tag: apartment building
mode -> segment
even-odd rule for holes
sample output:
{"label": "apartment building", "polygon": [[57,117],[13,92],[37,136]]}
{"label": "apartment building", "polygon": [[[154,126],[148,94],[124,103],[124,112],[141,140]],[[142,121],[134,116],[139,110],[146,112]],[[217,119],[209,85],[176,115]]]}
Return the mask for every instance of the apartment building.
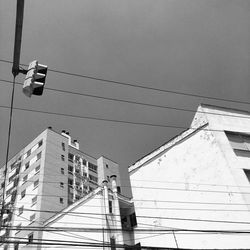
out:
{"label": "apartment building", "polygon": [[[250,243],[250,113],[246,111],[203,104],[199,107],[189,128],[139,160],[129,167],[130,177],[138,225],[135,234],[135,239],[141,238],[140,241],[143,246],[197,249],[249,249]],[[147,224],[154,233],[150,232],[141,233],[140,229]]]}
{"label": "apartment building", "polygon": [[[0,196],[5,189],[4,212],[0,235],[2,241],[10,242],[14,237],[27,242],[31,241],[35,238],[38,239],[42,238],[42,233],[38,230],[27,230],[32,227],[41,227],[46,220],[55,214],[87,195],[98,187],[104,179],[109,179],[110,175],[117,175],[118,191],[121,193],[119,168],[118,164],[102,156],[98,159],[80,151],[78,141],[72,139],[68,132],[64,131],[58,133],[50,127],[39,135],[8,162],[6,181],[4,181],[4,173],[5,165],[1,169],[1,183]],[[1,244],[0,249],[18,249],[18,246],[14,244]],[[107,186],[111,186],[110,181]],[[25,226],[26,230],[21,230]]]}

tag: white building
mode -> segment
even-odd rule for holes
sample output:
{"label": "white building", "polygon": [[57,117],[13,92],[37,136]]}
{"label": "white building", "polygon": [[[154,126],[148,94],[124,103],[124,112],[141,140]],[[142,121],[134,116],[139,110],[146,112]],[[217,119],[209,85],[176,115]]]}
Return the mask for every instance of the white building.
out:
{"label": "white building", "polygon": [[[135,231],[135,240],[145,246],[201,249],[237,249],[250,247],[250,113],[243,111],[207,105],[200,105],[189,129],[183,132],[129,167],[131,183],[138,225]],[[142,234],[139,230],[148,226],[149,231]]]}
{"label": "white building", "polygon": [[[4,175],[5,165],[0,170],[1,179],[0,184],[0,196],[4,191],[4,208],[5,208],[0,230],[0,249],[18,249],[17,245],[7,243],[19,238],[26,242],[42,238],[42,233],[37,230],[21,230],[22,228],[37,227],[42,227],[44,222],[52,216],[90,193],[101,185],[104,179],[108,179],[110,175],[117,175],[117,191],[122,193],[120,181],[119,166],[114,162],[102,156],[97,159],[79,150],[79,144],[76,140],[72,140],[68,132],[57,133],[50,128],[48,128],[39,135],[10,160],[7,165],[7,175],[4,182]],[[24,247],[21,244],[19,248]],[[1,243],[6,242],[6,244]]]}
{"label": "white building", "polygon": [[[117,193],[116,177],[117,176],[113,175],[109,178],[112,184],[112,188],[108,188],[108,181],[103,181],[103,186],[96,189],[86,196],[70,206],[55,215],[45,222],[43,230],[42,244],[41,249],[58,249],[58,243],[60,242],[63,248],[69,249],[79,249],[79,245],[84,249],[126,249],[126,246],[134,246],[134,237],[133,228],[136,224],[134,209],[133,203],[125,197]],[[25,249],[30,249],[28,244]],[[35,238],[33,243],[36,242]]]}

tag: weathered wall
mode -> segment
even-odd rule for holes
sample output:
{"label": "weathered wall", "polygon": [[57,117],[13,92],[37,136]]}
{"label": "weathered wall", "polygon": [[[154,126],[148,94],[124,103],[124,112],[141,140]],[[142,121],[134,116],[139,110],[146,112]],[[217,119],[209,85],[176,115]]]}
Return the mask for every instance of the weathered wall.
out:
{"label": "weathered wall", "polygon": [[[247,194],[242,194],[243,188],[238,185],[245,186],[244,192],[250,192],[249,183],[242,169],[250,167],[249,159],[240,159],[234,153],[223,131],[208,131],[212,130],[229,130],[245,132],[250,128],[250,120],[246,119],[242,121],[238,118],[215,116],[211,120],[207,114],[207,119],[200,119],[202,126],[208,119],[209,125],[201,130],[190,135],[145,163],[138,170],[133,170],[130,174],[138,225],[137,229],[148,227],[155,230],[175,228],[201,230],[238,230],[249,229],[250,221],[250,215],[246,202]],[[166,233],[160,232],[151,232],[143,234],[137,232],[135,236],[142,245],[152,246],[173,247],[193,248],[247,248],[250,244],[249,234],[224,234],[175,232],[176,242],[172,231]],[[234,221],[249,222],[249,225],[245,224],[214,222],[210,221]]]}

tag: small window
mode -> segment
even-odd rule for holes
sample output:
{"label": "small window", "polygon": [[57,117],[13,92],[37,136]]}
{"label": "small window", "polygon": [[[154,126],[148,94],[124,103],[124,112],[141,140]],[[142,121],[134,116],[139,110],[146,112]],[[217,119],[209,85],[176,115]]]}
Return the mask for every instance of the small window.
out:
{"label": "small window", "polygon": [[88,164],[89,170],[90,170],[96,173],[97,171],[97,166],[96,165],[89,162]]}
{"label": "small window", "polygon": [[63,204],[64,203],[63,198],[60,197],[60,203]]}
{"label": "small window", "polygon": [[35,214],[34,214],[30,216],[30,220],[31,222],[35,220]]}
{"label": "small window", "polygon": [[61,168],[61,174],[65,175],[64,174],[64,168]]}
{"label": "small window", "polygon": [[119,186],[117,186],[117,192],[120,193],[121,193],[121,187]]}
{"label": "small window", "polygon": [[29,175],[27,175],[23,177],[23,185],[26,181],[27,183],[28,176]]}
{"label": "small window", "polygon": [[98,178],[92,175],[89,175],[90,181],[92,181],[96,183],[98,182]]}
{"label": "small window", "polygon": [[35,169],[35,171],[36,173],[40,171],[40,165],[38,165]]}
{"label": "small window", "polygon": [[112,213],[112,202],[113,201],[109,200],[109,213]]}
{"label": "small window", "polygon": [[60,187],[63,188],[64,188],[64,183],[62,182],[60,182]]}
{"label": "small window", "polygon": [[36,161],[38,161],[38,160],[42,158],[41,157],[42,152],[39,152],[37,155],[37,160]]}
{"label": "small window", "polygon": [[30,162],[27,162],[25,165],[25,170],[29,168],[30,164]]}
{"label": "small window", "polygon": [[38,186],[39,182],[39,180],[36,180],[34,183],[34,188],[36,188]]}
{"label": "small window", "polygon": [[16,162],[12,163],[10,167],[11,169],[11,170],[15,168],[16,166]]}
{"label": "small window", "polygon": [[65,156],[63,155],[61,155],[61,160],[64,161],[65,161]]}
{"label": "small window", "polygon": [[130,223],[131,227],[133,227],[137,226],[136,214],[134,213],[133,213],[129,216],[130,218]]}
{"label": "small window", "polygon": [[105,164],[106,168],[109,168],[108,164]]}
{"label": "small window", "polygon": [[68,179],[68,185],[72,186],[73,184],[73,180],[72,179]]}
{"label": "small window", "polygon": [[31,149],[27,151],[26,156],[27,157],[29,157],[31,154]]}
{"label": "small window", "polygon": [[62,150],[65,151],[65,143],[63,141],[61,145],[62,145]]}
{"label": "small window", "polygon": [[31,243],[33,242],[33,233],[30,233],[28,236],[28,242]]}
{"label": "small window", "polygon": [[38,147],[41,147],[43,143],[42,139],[40,142],[39,140]]}
{"label": "small window", "polygon": [[74,155],[70,153],[68,155],[68,159],[69,161],[73,162]]}
{"label": "small window", "polygon": [[68,165],[68,172],[71,173],[73,172],[73,166]]}
{"label": "small window", "polygon": [[14,245],[14,250],[18,250],[19,249],[19,245],[20,244],[16,243]]}
{"label": "small window", "polygon": [[82,159],[82,164],[86,166],[87,163],[85,159]]}
{"label": "small window", "polygon": [[23,212],[24,206],[22,206],[17,210],[19,211],[19,215],[21,215]]}
{"label": "small window", "polygon": [[26,191],[27,190],[23,190],[21,193],[21,199],[25,197]]}
{"label": "small window", "polygon": [[37,201],[37,196],[36,196],[32,198],[32,205],[34,205]]}

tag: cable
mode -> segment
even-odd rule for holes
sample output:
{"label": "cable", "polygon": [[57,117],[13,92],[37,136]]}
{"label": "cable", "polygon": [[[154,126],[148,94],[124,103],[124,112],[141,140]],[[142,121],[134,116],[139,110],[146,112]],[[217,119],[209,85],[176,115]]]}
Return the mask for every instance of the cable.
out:
{"label": "cable", "polygon": [[[163,219],[170,220],[179,220],[192,221],[209,222],[224,223],[241,224],[250,225],[250,221],[239,221],[221,220],[211,220],[203,219],[185,218],[168,217],[162,216],[154,216],[142,215],[138,215],[135,217],[142,218]],[[61,211],[45,210],[25,209],[24,209],[25,211],[42,212],[53,213],[60,214],[64,215],[65,214],[80,216],[86,215],[107,215],[104,213],[94,213],[88,212],[90,213],[84,212],[73,212],[69,211],[65,212]],[[113,214],[113,216],[115,216],[119,217],[119,215]],[[87,216],[83,216],[85,217]],[[97,219],[96,217],[95,219]]]}
{"label": "cable", "polygon": [[[173,232],[171,231],[180,232],[196,232],[203,233],[222,234],[250,234],[250,230],[221,230],[215,229],[217,230],[197,229],[187,229],[181,228],[161,229],[146,229],[138,228],[128,229],[116,228],[112,228],[112,231],[118,231],[116,232],[124,231],[128,231],[140,233],[144,233],[146,232],[150,233],[167,232]],[[35,231],[39,231],[50,232],[57,231],[55,232],[61,231],[66,232],[64,231],[85,232],[90,232],[95,233],[99,232],[102,233],[102,231],[109,232],[111,228],[105,228],[97,227],[99,228],[73,227],[45,227],[47,228],[27,226],[23,227],[17,227],[5,226],[3,227],[10,230],[14,230]]]}
{"label": "cable", "polygon": [[11,96],[11,103],[10,110],[9,121],[8,132],[7,141],[6,158],[4,172],[4,182],[2,196],[2,206],[0,214],[0,230],[2,226],[2,222],[5,206],[4,207],[5,200],[6,181],[7,176],[7,172],[9,157],[9,151],[11,135],[12,122],[13,110],[14,103],[15,85],[15,75],[13,78],[13,82]]}
{"label": "cable", "polygon": [[[107,100],[112,101],[126,103],[144,106],[158,108],[168,109],[172,110],[188,112],[193,113],[207,114],[221,116],[232,117],[237,118],[250,119],[250,117],[233,115],[227,114],[222,114],[214,112],[208,112],[196,110],[192,110],[183,108],[179,108],[175,107],[160,105],[146,103],[135,101],[127,100],[123,99],[113,98],[96,95],[89,94],[85,94],[77,92],[70,91],[53,88],[45,87],[45,89],[52,91],[70,94],[88,97],[99,99]],[[2,79],[0,79],[0,81],[5,82],[10,82],[10,81]],[[18,83],[19,85],[23,85],[22,83]]]}
{"label": "cable", "polygon": [[[204,98],[214,100],[224,101],[229,102],[243,104],[250,104],[249,102],[244,101],[240,101],[229,99],[214,97],[196,94],[177,91],[175,91],[163,89],[153,87],[149,87],[142,85],[143,83],[134,84],[134,83],[125,82],[113,80],[110,80],[99,77],[87,75],[72,73],[49,68],[48,71],[56,73],[83,78],[109,83],[114,84],[125,86],[127,86],[144,89],[151,90],[159,92],[168,93],[179,95],[189,96],[199,98]],[[9,63],[13,63],[11,61],[0,59],[1,62]],[[21,64],[22,65],[27,67],[29,65]]]}

